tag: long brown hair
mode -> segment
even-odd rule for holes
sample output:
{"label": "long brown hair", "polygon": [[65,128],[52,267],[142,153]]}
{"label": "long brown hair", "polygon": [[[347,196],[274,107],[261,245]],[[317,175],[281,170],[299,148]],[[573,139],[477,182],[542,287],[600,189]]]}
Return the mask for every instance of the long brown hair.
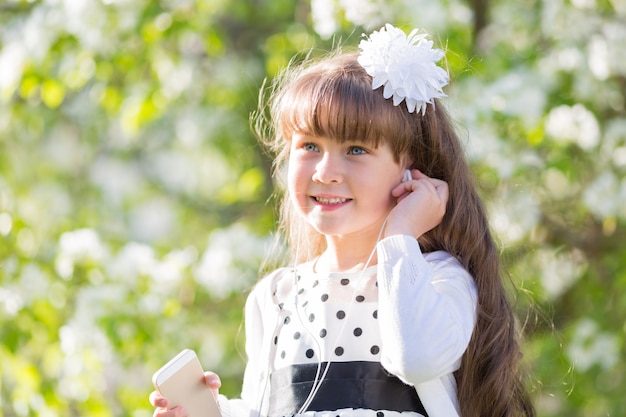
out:
{"label": "long brown hair", "polygon": [[[475,279],[478,292],[477,322],[468,347],[463,356],[460,368],[455,374],[462,417],[532,417],[535,413],[518,366],[521,356],[515,319],[502,279],[497,249],[491,235],[486,213],[459,140],[448,115],[440,102],[428,106],[425,114],[408,112],[403,103],[397,106],[383,97],[381,89],[372,90],[372,79],[357,61],[355,52],[335,55],[319,61],[289,68],[271,85],[269,101],[261,100],[261,111],[256,114],[256,129],[261,139],[275,154],[275,171],[280,177],[288,156],[290,137],[296,130],[344,141],[356,138],[376,144],[382,141],[390,145],[397,162],[409,163],[430,177],[448,182],[450,196],[444,218],[440,225],[418,239],[424,253],[443,249],[456,257]],[[298,217],[285,195],[281,208],[281,227],[291,249],[299,247],[297,254],[292,252],[293,262],[300,262],[313,259],[325,249],[325,239]]]}

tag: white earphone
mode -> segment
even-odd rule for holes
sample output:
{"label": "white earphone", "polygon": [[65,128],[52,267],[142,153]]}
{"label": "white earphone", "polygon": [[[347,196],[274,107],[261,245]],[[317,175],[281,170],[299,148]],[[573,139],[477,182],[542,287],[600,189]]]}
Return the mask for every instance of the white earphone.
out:
{"label": "white earphone", "polygon": [[404,172],[403,178],[402,181],[403,182],[411,181],[413,179],[412,176],[411,170],[407,169]]}

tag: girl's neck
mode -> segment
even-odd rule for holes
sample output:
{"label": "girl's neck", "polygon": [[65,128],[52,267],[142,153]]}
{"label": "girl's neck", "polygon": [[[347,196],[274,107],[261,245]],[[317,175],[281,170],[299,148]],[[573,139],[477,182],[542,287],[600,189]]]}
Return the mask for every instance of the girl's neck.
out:
{"label": "girl's neck", "polygon": [[332,272],[358,272],[370,266],[377,264],[376,249],[375,251],[376,240],[364,239],[366,240],[349,240],[333,237],[327,237],[327,249],[317,258],[314,264],[314,270],[321,273]]}

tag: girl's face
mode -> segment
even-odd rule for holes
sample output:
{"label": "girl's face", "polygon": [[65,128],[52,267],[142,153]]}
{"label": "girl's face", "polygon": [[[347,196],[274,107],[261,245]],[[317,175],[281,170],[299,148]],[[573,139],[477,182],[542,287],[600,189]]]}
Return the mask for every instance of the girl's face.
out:
{"label": "girl's face", "polygon": [[396,200],[391,194],[391,190],[401,182],[404,167],[394,160],[390,147],[385,143],[380,143],[377,148],[359,141],[340,143],[330,138],[309,136],[296,133],[291,139],[288,167],[288,188],[292,202],[300,215],[320,233],[327,236],[377,236],[384,219],[395,204]]}

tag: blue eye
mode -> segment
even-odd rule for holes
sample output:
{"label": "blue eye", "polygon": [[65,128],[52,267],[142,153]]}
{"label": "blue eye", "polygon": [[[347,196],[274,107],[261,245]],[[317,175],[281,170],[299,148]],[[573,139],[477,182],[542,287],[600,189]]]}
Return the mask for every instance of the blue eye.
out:
{"label": "blue eye", "polygon": [[311,143],[305,143],[302,147],[305,151],[315,152],[319,149],[318,148],[315,144]]}
{"label": "blue eye", "polygon": [[355,147],[351,147],[348,152],[351,155],[357,155],[366,154],[367,152],[364,148],[353,146]]}

